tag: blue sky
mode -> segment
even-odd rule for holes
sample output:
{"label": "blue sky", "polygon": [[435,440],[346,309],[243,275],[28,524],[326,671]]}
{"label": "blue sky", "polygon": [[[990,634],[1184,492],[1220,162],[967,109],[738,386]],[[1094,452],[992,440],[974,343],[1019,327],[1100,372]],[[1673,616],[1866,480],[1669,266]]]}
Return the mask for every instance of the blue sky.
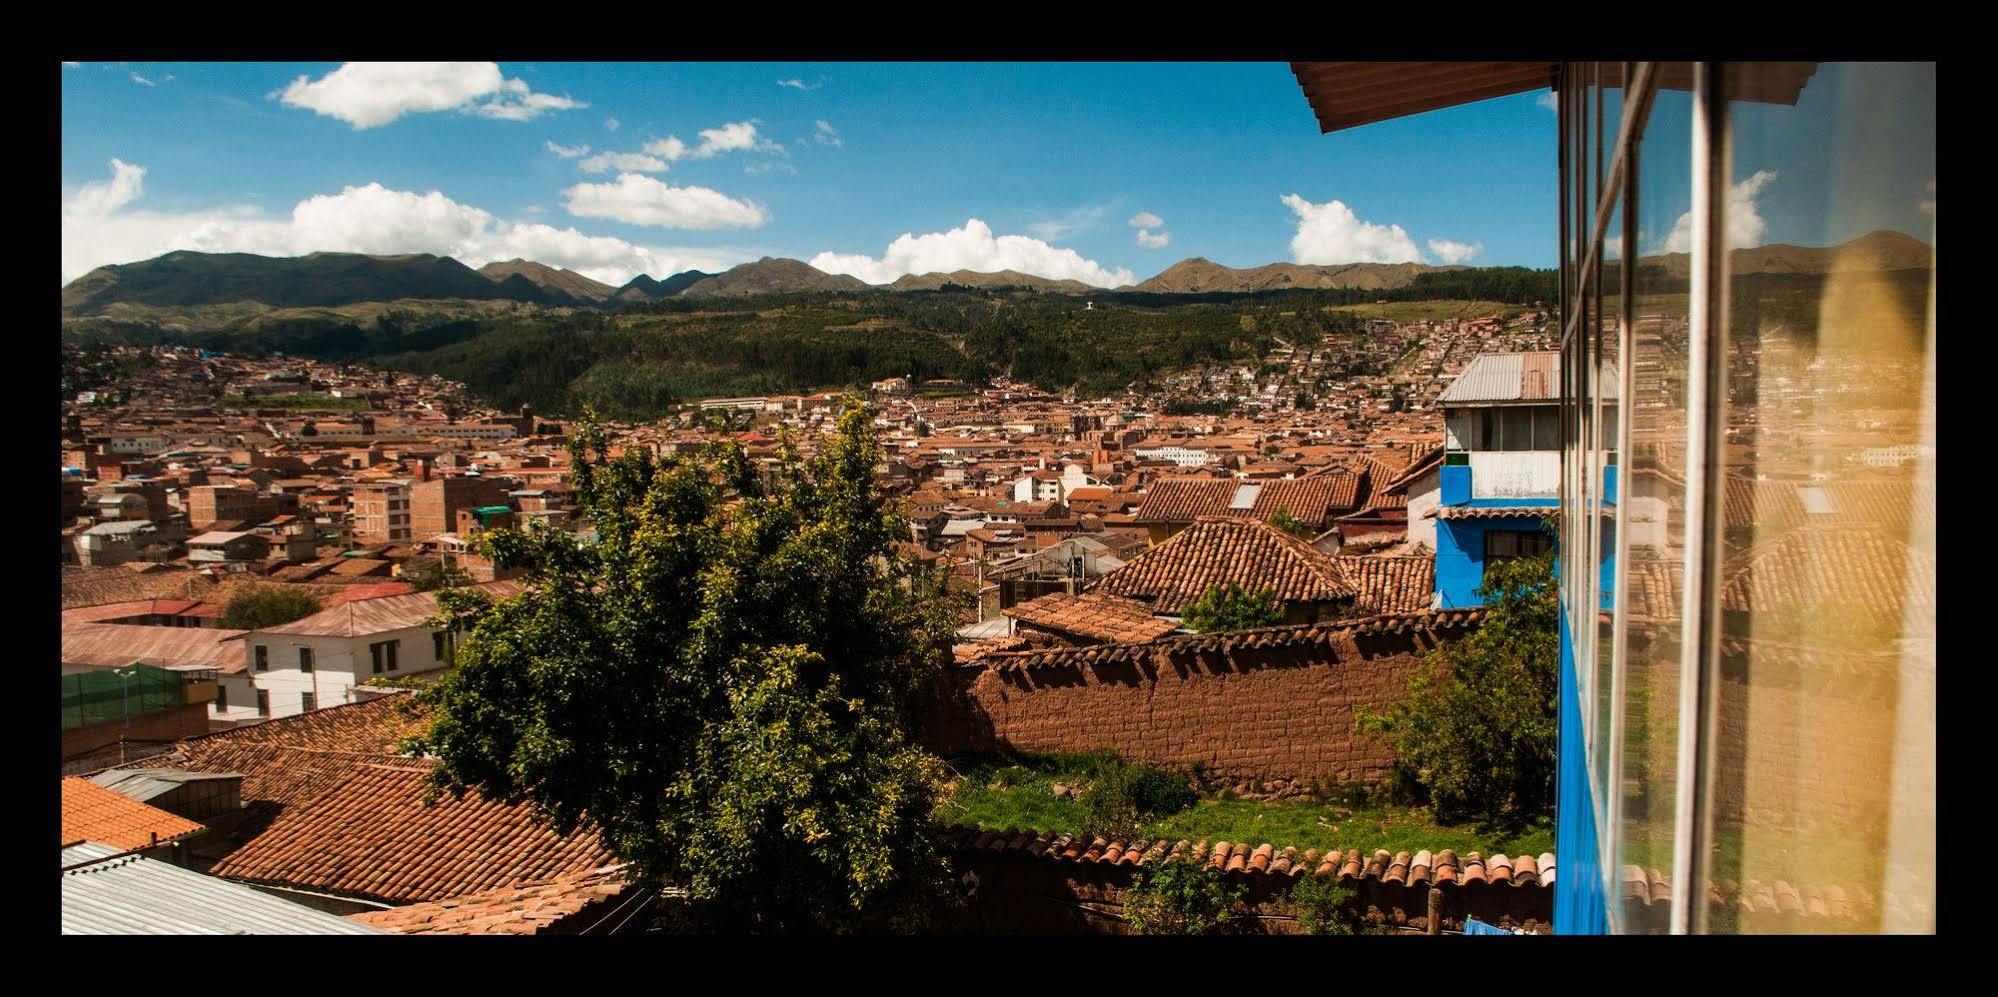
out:
{"label": "blue sky", "polygon": [[1105,283],[1144,278],[1190,255],[1232,265],[1389,259],[1553,266],[1553,113],[1530,93],[1321,136],[1286,64],[471,64],[394,73],[337,64],[130,64],[68,65],[61,71],[65,281],[96,265],[146,258],[172,248],[266,252],[448,252],[474,264],[520,254],[619,283],[642,268],[661,278],[673,268],[713,269],[770,254],[817,261],[876,281],[904,269],[999,268],[994,264]]}

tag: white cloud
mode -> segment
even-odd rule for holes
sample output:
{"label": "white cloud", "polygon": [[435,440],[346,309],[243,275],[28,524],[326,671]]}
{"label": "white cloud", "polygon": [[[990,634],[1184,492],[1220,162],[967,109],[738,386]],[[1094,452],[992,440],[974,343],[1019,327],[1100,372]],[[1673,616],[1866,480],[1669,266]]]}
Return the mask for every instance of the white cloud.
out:
{"label": "white cloud", "polygon": [[1427,242],[1428,250],[1444,264],[1452,265],[1465,263],[1481,254],[1484,249],[1481,242],[1467,243],[1441,239],[1432,239]]}
{"label": "white cloud", "polygon": [[606,151],[585,159],[578,165],[581,170],[588,173],[623,172],[662,172],[669,168],[667,163],[660,159],[638,153],[623,153]]}
{"label": "white cloud", "polygon": [[[1727,245],[1729,249],[1748,248],[1763,245],[1767,234],[1767,224],[1760,214],[1755,199],[1764,188],[1779,177],[1776,171],[1762,170],[1730,186],[1727,207]],[[1663,250],[1668,253],[1685,253],[1691,250],[1692,214],[1688,211],[1679,217],[1664,243]]]}
{"label": "white cloud", "polygon": [[881,258],[823,251],[808,262],[824,272],[850,274],[872,284],[888,283],[904,275],[965,270],[988,272],[1008,270],[1055,279],[1073,279],[1105,288],[1134,283],[1134,275],[1125,268],[1107,269],[1069,249],[1054,247],[1043,241],[1019,235],[995,236],[987,224],[975,218],[950,231],[917,235],[906,232],[889,245]]}
{"label": "white cloud", "polygon": [[778,86],[795,89],[802,91],[809,91],[818,89],[824,86],[824,78],[820,77],[817,82],[809,84],[797,78],[781,80],[776,81]]}
{"label": "white cloud", "polygon": [[1338,199],[1316,205],[1294,193],[1280,199],[1298,218],[1297,232],[1290,243],[1294,262],[1305,264],[1332,264],[1362,262],[1422,262],[1422,257],[1415,243],[1399,225],[1381,225],[1358,219],[1352,210]]}
{"label": "white cloud", "polygon": [[716,128],[704,130],[698,133],[703,143],[690,154],[696,158],[708,158],[724,152],[745,151],[782,152],[784,148],[759,135],[755,121],[744,121],[725,124]]}
{"label": "white cloud", "polygon": [[1070,210],[1058,219],[1046,219],[1027,224],[1027,229],[1040,239],[1052,241],[1066,238],[1093,228],[1100,223],[1108,209],[1102,206],[1085,206]]}
{"label": "white cloud", "polygon": [[428,253],[451,256],[470,266],[519,257],[574,270],[606,283],[621,284],[641,272],[661,277],[688,269],[719,270],[751,258],[753,254],[714,249],[642,246],[614,237],[588,235],[572,228],[502,220],[481,209],[458,203],[442,194],[392,190],[375,183],[305,199],[294,206],[289,216],[272,216],[243,205],[186,213],[156,213],[128,209],[141,192],[144,168],[112,160],[112,178],[80,187],[62,206],[62,279],[67,282],[97,266],[147,259],[175,250],[293,256],[318,251],[381,254]]}
{"label": "white cloud", "polygon": [[73,69],[80,68],[82,64],[81,62],[69,61],[63,61],[60,66],[64,69]]}
{"label": "white cloud", "polygon": [[114,158],[110,161],[112,176],[110,180],[85,184],[62,206],[65,219],[73,215],[95,217],[107,216],[137,198],[142,192],[145,169]]}
{"label": "white cloud", "polygon": [[131,81],[137,84],[149,87],[155,87],[156,85],[153,81],[143,76],[136,72],[130,72],[129,74]]}
{"label": "white cloud", "polygon": [[531,120],[548,111],[575,109],[587,107],[585,103],[568,98],[533,92],[523,80],[514,79],[505,82],[497,95],[486,101],[472,105],[467,110],[471,113],[490,118],[515,121]]}
{"label": "white cloud", "polygon": [[1149,211],[1141,211],[1128,220],[1127,224],[1131,227],[1142,229],[1155,229],[1164,226],[1164,221],[1161,216]]}
{"label": "white cloud", "polygon": [[614,117],[606,118],[605,125],[608,131],[616,132],[620,127],[620,123],[618,119]]}
{"label": "white cloud", "polygon": [[788,162],[763,161],[749,164],[744,167],[744,173],[748,175],[761,175],[777,171],[785,172],[794,175],[798,175],[798,170]]}
{"label": "white cloud", "polygon": [[564,190],[565,204],[570,213],[582,217],[611,219],[631,224],[690,229],[757,228],[771,219],[767,209],[755,202],[731,198],[715,190],[696,186],[676,187],[636,173],[622,173],[613,183],[579,184]]}
{"label": "white cloud", "polygon": [[686,156],[689,148],[675,136],[670,136],[665,139],[655,139],[647,142],[641,147],[645,153],[671,161],[675,161]]}
{"label": "white cloud", "polygon": [[843,147],[843,141],[836,130],[829,122],[822,120],[815,121],[814,138],[818,143],[835,147]]}
{"label": "white cloud", "polygon": [[1155,233],[1145,229],[1140,229],[1136,234],[1136,242],[1141,248],[1154,249],[1164,248],[1170,244],[1170,233],[1162,231]]}
{"label": "white cloud", "polygon": [[545,142],[545,146],[551,152],[564,159],[573,159],[587,154],[591,147],[587,144],[571,147],[564,147],[550,140]]}
{"label": "white cloud", "polygon": [[364,129],[387,124],[407,114],[456,110],[504,120],[530,120],[547,111],[587,107],[582,101],[533,92],[523,80],[504,78],[496,63],[359,63],[349,62],[314,82],[302,75],[274,96],[286,105],[305,108]]}
{"label": "white cloud", "polygon": [[1554,91],[1549,90],[1539,94],[1535,102],[1537,106],[1550,111],[1558,111],[1558,98]]}

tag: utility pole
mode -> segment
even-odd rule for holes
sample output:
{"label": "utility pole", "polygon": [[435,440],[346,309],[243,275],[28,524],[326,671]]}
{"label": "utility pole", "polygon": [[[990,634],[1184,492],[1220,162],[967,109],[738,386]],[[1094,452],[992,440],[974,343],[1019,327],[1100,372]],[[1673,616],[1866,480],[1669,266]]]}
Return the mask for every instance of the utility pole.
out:
{"label": "utility pole", "polygon": [[130,721],[129,704],[129,680],[135,670],[130,666],[113,670],[121,679],[121,711],[123,715],[123,733],[121,737],[120,752],[121,765],[129,760]]}

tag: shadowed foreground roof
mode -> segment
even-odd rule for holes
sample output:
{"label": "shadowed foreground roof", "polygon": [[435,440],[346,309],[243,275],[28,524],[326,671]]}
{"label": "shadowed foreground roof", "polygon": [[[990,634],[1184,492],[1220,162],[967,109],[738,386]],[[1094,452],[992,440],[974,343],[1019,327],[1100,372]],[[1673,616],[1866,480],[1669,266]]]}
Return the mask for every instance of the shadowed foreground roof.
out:
{"label": "shadowed foreground roof", "polygon": [[635,916],[642,916],[643,900],[640,889],[622,877],[622,865],[593,869],[548,880],[505,887],[464,896],[348,915],[349,920],[398,934],[525,935],[548,933],[600,934],[615,931]]}
{"label": "shadowed foreground roof", "polygon": [[612,862],[597,835],[584,829],[565,837],[538,819],[529,806],[490,800],[475,790],[457,798],[445,792],[430,800],[432,764],[420,760],[356,764],[346,778],[306,805],[286,809],[263,832],[213,865],[213,874],[266,885],[293,887],[395,904],[438,900],[586,872]]}

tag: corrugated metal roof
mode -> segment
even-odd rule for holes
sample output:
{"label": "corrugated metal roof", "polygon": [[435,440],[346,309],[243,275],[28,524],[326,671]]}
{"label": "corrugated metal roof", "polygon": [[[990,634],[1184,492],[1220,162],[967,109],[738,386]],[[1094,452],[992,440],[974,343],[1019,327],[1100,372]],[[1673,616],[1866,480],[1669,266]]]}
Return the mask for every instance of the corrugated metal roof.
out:
{"label": "corrugated metal roof", "polygon": [[88,777],[88,781],[139,802],[145,802],[179,788],[189,782],[243,779],[241,773],[211,773],[186,771],[175,769],[151,768],[146,769],[110,770]]}
{"label": "corrugated metal roof", "polygon": [[[1561,397],[1561,362],[1559,353],[1551,351],[1481,354],[1438,396],[1438,403],[1445,405],[1474,405],[1510,402],[1558,402]],[[1598,365],[1597,388],[1604,398],[1616,398],[1618,385],[1614,363],[1604,361]]]}
{"label": "corrugated metal roof", "polygon": [[61,932],[66,935],[214,935],[265,934],[379,935],[387,932],[234,883],[135,855],[115,858],[119,850],[100,843],[88,842],[61,849]]}
{"label": "corrugated metal roof", "polygon": [[65,620],[61,636],[61,661],[66,664],[102,667],[116,667],[138,663],[170,668],[193,665],[229,673],[243,670],[243,652],[240,645],[231,642],[248,631],[199,627],[167,627]]}

